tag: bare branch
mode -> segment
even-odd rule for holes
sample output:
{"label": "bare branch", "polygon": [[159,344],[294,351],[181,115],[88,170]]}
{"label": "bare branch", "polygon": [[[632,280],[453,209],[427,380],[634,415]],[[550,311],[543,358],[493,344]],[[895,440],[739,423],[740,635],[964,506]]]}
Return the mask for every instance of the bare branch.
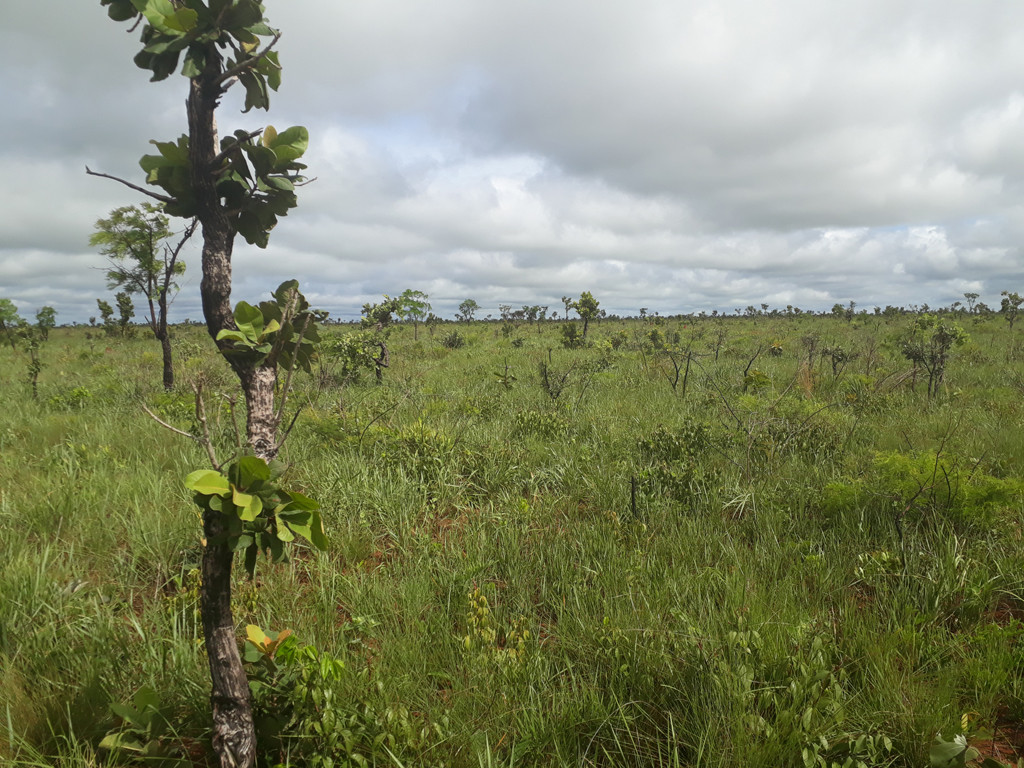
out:
{"label": "bare branch", "polygon": [[301,405],[296,411],[278,444],[277,448],[279,453],[292,431],[298,417],[302,409]]}
{"label": "bare branch", "polygon": [[202,442],[201,438],[179,429],[169,424],[158,417],[143,403],[141,407],[153,420],[163,427],[177,434],[198,442]]}
{"label": "bare branch", "polygon": [[277,32],[269,44],[261,51],[252,57],[236,64],[235,66],[227,70],[218,77],[214,84],[219,86],[234,77],[236,77],[242,72],[252,68],[257,62],[268,54],[280,39],[281,33]]}
{"label": "bare branch", "polygon": [[202,395],[202,382],[198,382],[193,387],[196,397],[195,413],[202,430],[203,436],[200,441],[205,447],[209,458],[213,467],[219,471],[221,469],[221,465],[216,456],[210,436],[205,409],[205,404]]}
{"label": "bare branch", "polygon": [[134,190],[166,204],[176,203],[175,199],[168,196],[158,194],[120,178],[109,174],[93,171],[86,166],[86,174],[111,179],[117,181]]}

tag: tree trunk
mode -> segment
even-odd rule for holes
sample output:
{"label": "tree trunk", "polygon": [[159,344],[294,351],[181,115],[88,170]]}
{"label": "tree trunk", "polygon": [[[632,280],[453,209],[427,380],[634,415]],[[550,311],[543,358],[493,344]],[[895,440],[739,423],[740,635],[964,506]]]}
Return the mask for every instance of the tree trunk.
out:
{"label": "tree trunk", "polygon": [[255,733],[248,681],[241,663],[231,606],[231,575],[233,555],[223,538],[225,531],[220,513],[208,512],[204,515],[205,546],[202,559],[201,613],[212,684],[211,701],[213,717],[213,747],[220,760],[221,768],[248,768],[253,765],[255,753]]}
{"label": "tree trunk", "polygon": [[273,365],[237,370],[246,400],[247,412],[247,438],[256,456],[269,461],[277,455],[277,419],[275,413],[274,400],[276,381],[276,369]]}
{"label": "tree trunk", "polygon": [[[212,683],[213,744],[222,768],[249,768],[255,763],[255,737],[250,690],[240,655],[231,608],[231,572],[234,555],[218,537],[224,532],[220,515],[209,514],[204,521],[206,544],[203,555],[203,576],[201,599],[204,633]],[[210,44],[206,50],[206,64],[202,74],[191,80],[187,106],[190,143],[190,176],[203,236],[201,296],[208,332],[222,350],[227,343],[216,339],[220,331],[235,327],[230,300],[231,284],[231,260],[235,231],[217,193],[213,165],[220,150],[214,111],[223,92],[217,81],[222,72],[223,61],[216,47]],[[265,402],[266,393],[262,390],[268,383],[272,414],[273,382],[259,376],[247,377],[253,370],[233,361],[232,366],[241,381],[250,411],[247,422],[249,437],[258,455],[265,456],[277,446],[267,443],[264,432],[253,435],[253,404]]]}
{"label": "tree trunk", "polygon": [[162,349],[163,367],[163,386],[166,391],[170,392],[174,386],[174,375],[172,355],[172,347],[168,330],[164,326],[160,339]]}

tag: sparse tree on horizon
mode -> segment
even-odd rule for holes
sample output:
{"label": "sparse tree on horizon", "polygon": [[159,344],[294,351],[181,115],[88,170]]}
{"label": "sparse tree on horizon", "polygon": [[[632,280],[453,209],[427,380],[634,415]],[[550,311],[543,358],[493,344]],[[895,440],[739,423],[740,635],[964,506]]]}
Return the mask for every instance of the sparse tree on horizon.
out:
{"label": "sparse tree on horizon", "polygon": [[146,319],[156,339],[161,343],[163,363],[163,387],[169,391],[174,385],[172,350],[168,325],[168,312],[171,294],[177,287],[174,279],[185,272],[185,264],[179,260],[180,252],[195,230],[197,222],[194,218],[186,227],[173,248],[167,242],[175,235],[170,230],[168,217],[162,213],[162,206],[145,202],[140,206],[127,206],[114,209],[108,218],[98,220],[95,225],[96,231],[90,236],[89,245],[98,246],[111,265],[106,274],[109,289],[122,288],[129,292],[144,296],[148,304],[149,314]]}
{"label": "sparse tree on horizon", "polygon": [[473,320],[476,312],[479,311],[480,307],[476,301],[472,299],[465,299],[459,306],[459,312],[456,316],[456,319],[460,321],[469,322]]}

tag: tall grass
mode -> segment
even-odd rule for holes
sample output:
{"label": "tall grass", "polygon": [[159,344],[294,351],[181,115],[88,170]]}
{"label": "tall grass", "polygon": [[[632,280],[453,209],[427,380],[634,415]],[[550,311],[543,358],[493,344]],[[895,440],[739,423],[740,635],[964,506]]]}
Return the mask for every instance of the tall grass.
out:
{"label": "tall grass", "polygon": [[[867,765],[923,765],[935,732],[1010,748],[1024,709],[1021,513],[1020,354],[1004,322],[967,322],[973,340],[953,356],[938,398],[912,388],[897,341],[907,320],[728,319],[716,362],[713,349],[718,326],[711,321],[605,322],[591,327],[592,347],[562,350],[558,323],[504,334],[491,323],[460,327],[467,345],[450,351],[426,334],[399,329],[385,380],[340,381],[328,358],[292,401],[303,406],[284,454],[296,485],[323,503],[332,546],[328,553],[299,549],[290,564],[259,563],[254,582],[236,576],[235,620],[293,633],[344,670],[320,682],[348,724],[349,742],[331,747],[337,765],[368,755],[380,765],[523,766],[784,766],[853,756]],[[123,723],[109,710],[148,685],[173,726],[167,746],[195,763],[206,760],[207,674],[196,610],[200,525],[180,478],[206,461],[202,451],[147,419],[141,402],[181,429],[193,428],[188,379],[203,376],[221,450],[231,450],[230,381],[198,328],[182,328],[175,341],[184,349],[181,392],[163,395],[151,342],[89,340],[82,329],[57,329],[46,347],[38,401],[31,398],[20,356],[5,348],[0,379],[0,490],[0,760],[23,765],[103,765],[121,757],[98,743]],[[652,330],[697,353],[684,396],[666,377],[672,373]],[[856,354],[840,371],[806,351],[811,337]],[[891,469],[928,461],[938,456],[915,496]],[[567,378],[558,396],[543,387],[540,364]],[[956,472],[970,493],[933,493]],[[748,361],[770,341],[784,354]],[[286,747],[296,756],[314,735]]]}

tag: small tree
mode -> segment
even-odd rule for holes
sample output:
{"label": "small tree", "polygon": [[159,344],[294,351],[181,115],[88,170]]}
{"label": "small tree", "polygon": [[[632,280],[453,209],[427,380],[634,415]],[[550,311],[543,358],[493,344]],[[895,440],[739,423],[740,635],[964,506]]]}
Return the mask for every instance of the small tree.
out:
{"label": "small tree", "polygon": [[980,295],[976,292],[965,292],[963,295],[967,302],[968,308],[968,313],[974,314],[975,305]]}
{"label": "small tree", "polygon": [[569,296],[564,295],[560,298],[564,306],[565,316],[565,320],[568,321],[569,311],[573,308],[575,301]]}
{"label": "small tree", "polygon": [[119,335],[119,328],[118,324],[114,318],[114,309],[110,303],[101,299],[97,299],[97,304],[100,315],[101,323],[105,334],[110,337]]}
{"label": "small tree", "polygon": [[1001,291],[1002,298],[1001,302],[1000,311],[1004,316],[1008,322],[1011,330],[1012,330],[1021,306],[1024,302],[1024,298],[1015,292]]}
{"label": "small tree", "polygon": [[21,319],[17,328],[17,335],[28,355],[27,379],[32,391],[33,400],[38,398],[38,379],[43,367],[40,352],[41,346],[45,339],[42,327],[38,325],[34,326]]}
{"label": "small tree", "polygon": [[373,362],[377,382],[381,383],[383,379],[383,369],[390,366],[390,353],[387,343],[390,333],[390,328],[394,321],[392,315],[397,314],[401,308],[401,302],[399,298],[391,298],[385,295],[384,301],[377,304],[368,303],[363,305],[361,326],[369,335],[363,337],[364,349],[377,348],[378,354],[367,351],[368,359]]}
{"label": "small tree", "polygon": [[414,340],[418,339],[418,323],[426,320],[432,306],[427,300],[429,298],[427,294],[419,290],[407,289],[398,297],[399,305],[397,313],[402,320],[408,319],[412,321],[414,329]]}
{"label": "small tree", "polygon": [[22,321],[17,312],[17,307],[10,299],[4,298],[0,298],[0,330],[5,334],[12,349],[16,349],[16,341],[13,332]]}
{"label": "small tree", "polygon": [[573,302],[572,305],[579,315],[583,323],[583,328],[582,337],[585,342],[586,339],[590,320],[595,319],[598,315],[598,309],[599,303],[589,291],[584,291],[578,300]]}
{"label": "small tree", "polygon": [[37,328],[44,342],[48,340],[49,331],[56,326],[56,310],[50,306],[43,306],[36,312]]}
{"label": "small tree", "polygon": [[456,316],[456,320],[468,322],[472,321],[476,312],[479,311],[480,307],[476,301],[472,299],[465,299],[459,306],[459,312]]}
{"label": "small tree", "polygon": [[[178,69],[189,82],[186,104],[188,134],[168,142],[154,142],[159,154],[144,156],[140,162],[149,183],[163,190],[158,193],[123,180],[118,181],[162,203],[167,215],[199,219],[203,240],[200,291],[207,330],[236,375],[245,398],[247,455],[233,464],[223,481],[206,476],[189,484],[202,511],[205,544],[202,561],[201,613],[212,684],[213,744],[223,768],[250,768],[255,759],[255,734],[250,691],[238,649],[231,606],[231,573],[235,550],[240,548],[243,525],[268,510],[272,516],[285,507],[262,508],[261,493],[275,489],[273,463],[283,439],[279,432],[288,385],[278,388],[278,370],[287,371],[288,383],[296,363],[307,369],[316,337],[311,314],[295,283],[282,284],[274,294],[275,302],[263,302],[258,309],[241,301],[234,309],[231,304],[232,256],[236,235],[263,249],[278,219],[297,205],[296,186],[303,183],[301,158],[308,145],[308,131],[298,126],[279,132],[270,125],[261,130],[239,130],[221,139],[215,114],[228,88],[239,82],[245,90],[245,110],[269,108],[269,93],[280,87],[281,67],[275,46],[281,34],[267,25],[263,5],[255,0],[99,0],[113,20],[142,26],[140,51],[134,58],[136,65],[151,72],[153,81],[165,80]],[[210,451],[210,459],[219,475],[219,467]]]}
{"label": "small tree", "polygon": [[956,323],[942,320],[933,315],[927,314],[917,318],[911,327],[909,335],[902,341],[901,349],[904,357],[913,363],[915,380],[918,365],[923,366],[929,375],[928,386],[928,394],[929,400],[934,397],[943,381],[945,369],[951,351],[954,347],[963,345],[968,339],[967,333]]}
{"label": "small tree", "polygon": [[169,221],[159,205],[144,203],[140,206],[128,206],[114,209],[108,219],[99,219],[89,240],[90,245],[99,246],[101,253],[108,257],[111,267],[106,273],[109,289],[124,288],[127,292],[143,295],[148,303],[149,314],[147,321],[156,339],[161,343],[163,359],[163,386],[170,391],[174,385],[172,350],[167,320],[171,291],[178,289],[174,279],[185,272],[185,264],[179,260],[180,252],[195,230],[197,222],[194,218],[186,227],[173,247],[167,243],[174,235],[169,227]]}
{"label": "small tree", "polygon": [[131,322],[135,315],[134,305],[130,295],[127,291],[121,291],[115,295],[118,311],[118,319],[117,324],[120,335],[124,338],[132,336],[134,332]]}

